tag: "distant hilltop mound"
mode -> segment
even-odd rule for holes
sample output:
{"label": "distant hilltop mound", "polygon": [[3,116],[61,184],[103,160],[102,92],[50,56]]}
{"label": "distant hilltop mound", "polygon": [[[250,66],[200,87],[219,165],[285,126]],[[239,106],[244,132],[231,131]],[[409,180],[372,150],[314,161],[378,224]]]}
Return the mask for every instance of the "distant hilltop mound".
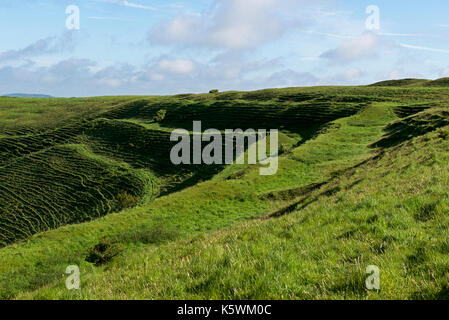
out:
{"label": "distant hilltop mound", "polygon": [[49,95],[39,94],[30,94],[18,93],[15,93],[11,94],[2,95],[5,97],[12,97],[29,98],[51,98],[53,97]]}
{"label": "distant hilltop mound", "polygon": [[449,86],[449,78],[442,78],[440,79],[439,79],[432,81],[426,83],[426,86],[439,86],[444,87]]}
{"label": "distant hilltop mound", "polygon": [[390,87],[428,87],[426,86],[435,87],[449,87],[449,78],[443,78],[435,80],[419,79],[409,78],[404,79],[396,80],[390,80],[378,82],[369,86]]}

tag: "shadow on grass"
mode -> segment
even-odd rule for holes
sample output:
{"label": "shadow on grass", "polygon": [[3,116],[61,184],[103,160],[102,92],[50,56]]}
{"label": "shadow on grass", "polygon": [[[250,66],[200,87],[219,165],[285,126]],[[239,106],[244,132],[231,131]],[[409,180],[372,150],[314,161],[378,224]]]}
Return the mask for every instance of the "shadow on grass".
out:
{"label": "shadow on grass", "polygon": [[386,127],[385,130],[386,135],[380,140],[372,144],[370,147],[377,148],[377,147],[384,148],[394,147],[402,143],[415,137],[421,136],[425,134],[436,130],[439,128],[449,125],[449,110],[437,109],[439,110],[428,110],[406,118],[402,119],[391,124]]}

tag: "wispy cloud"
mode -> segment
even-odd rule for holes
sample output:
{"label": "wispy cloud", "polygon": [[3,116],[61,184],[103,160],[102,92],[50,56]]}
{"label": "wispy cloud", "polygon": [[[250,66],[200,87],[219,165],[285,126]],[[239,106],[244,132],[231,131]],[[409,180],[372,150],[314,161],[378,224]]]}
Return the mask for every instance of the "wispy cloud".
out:
{"label": "wispy cloud", "polygon": [[330,38],[345,39],[350,39],[354,38],[354,36],[348,35],[331,33],[325,32],[321,32],[310,30],[304,30],[300,32],[309,34],[325,36]]}
{"label": "wispy cloud", "polygon": [[31,44],[24,48],[20,49],[12,50],[8,50],[0,53],[0,62],[10,61],[23,59],[30,58],[43,55],[66,51],[72,48],[73,44],[73,40],[72,33],[68,32],[64,32],[60,37],[54,36],[41,39]]}
{"label": "wispy cloud", "polygon": [[404,33],[378,33],[378,35],[383,36],[401,37],[428,37],[426,38],[432,37],[436,37],[433,35],[426,34],[422,34]]}
{"label": "wispy cloud", "polygon": [[124,6],[136,8],[150,10],[157,10],[156,8],[149,6],[142,5],[133,3],[131,3],[125,0],[124,2],[123,0],[123,4]]}
{"label": "wispy cloud", "polygon": [[114,17],[98,16],[91,16],[87,18],[89,19],[98,20],[107,20],[120,21],[129,22],[134,20],[120,18],[118,17]]}
{"label": "wispy cloud", "polygon": [[146,5],[130,2],[126,0],[98,0],[100,1],[123,6],[128,7],[140,9],[156,11],[157,9],[154,7]]}
{"label": "wispy cloud", "polygon": [[411,45],[402,43],[398,44],[402,47],[410,49],[414,49],[418,50],[434,52],[445,53],[449,53],[449,50],[447,49],[443,49],[427,47]]}

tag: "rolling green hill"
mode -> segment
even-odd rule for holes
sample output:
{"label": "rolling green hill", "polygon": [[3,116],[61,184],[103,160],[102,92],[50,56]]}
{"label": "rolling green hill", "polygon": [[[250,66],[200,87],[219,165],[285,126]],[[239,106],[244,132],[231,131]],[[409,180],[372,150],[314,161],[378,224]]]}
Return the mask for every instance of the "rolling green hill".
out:
{"label": "rolling green hill", "polygon": [[428,87],[426,86],[433,87],[445,87],[449,86],[449,78],[442,78],[434,80],[408,78],[406,79],[392,80],[388,80],[375,83],[370,86],[387,87]]}
{"label": "rolling green hill", "polygon": [[389,80],[378,82],[370,86],[381,86],[390,87],[388,86],[395,87],[412,87],[423,86],[427,85],[431,82],[430,80],[422,79],[406,78],[408,79],[393,80]]}
{"label": "rolling green hill", "polygon": [[[267,299],[392,299],[449,298],[448,206],[449,113],[447,107],[449,93],[444,80],[430,82],[407,79],[399,83],[385,82],[370,86],[269,89],[251,92],[232,92],[139,97],[106,97],[71,99],[0,98],[0,298],[7,299]],[[201,120],[204,129],[253,128],[280,129],[279,173],[272,176],[259,176],[259,165],[173,166],[169,160],[171,131],[176,128],[191,129],[193,120]],[[79,265],[83,287],[78,292],[65,289],[65,270],[68,265]],[[381,271],[381,290],[369,292],[365,287],[367,265],[377,265]]]}

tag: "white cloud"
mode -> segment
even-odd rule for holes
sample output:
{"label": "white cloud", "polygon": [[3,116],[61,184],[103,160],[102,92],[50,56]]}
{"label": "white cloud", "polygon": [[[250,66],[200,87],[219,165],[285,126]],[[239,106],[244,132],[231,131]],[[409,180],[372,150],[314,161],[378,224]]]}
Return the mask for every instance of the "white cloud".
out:
{"label": "white cloud", "polygon": [[250,61],[233,54],[208,63],[202,63],[193,60],[176,58],[169,56],[162,56],[143,66],[135,66],[127,64],[115,64],[105,67],[101,67],[94,61],[86,59],[69,59],[60,61],[48,66],[41,66],[25,64],[15,67],[10,66],[0,67],[0,83],[3,93],[14,92],[30,92],[45,93],[55,96],[88,96],[130,94],[172,94],[190,92],[206,92],[212,88],[217,88],[221,90],[247,90],[271,87],[311,85],[317,83],[317,79],[309,73],[299,73],[292,70],[286,70],[279,72],[269,71],[277,62],[272,60]]}
{"label": "white cloud", "polygon": [[122,85],[122,81],[118,79],[110,79],[104,78],[106,79],[100,79],[97,81],[99,85],[105,85],[111,87],[120,87]]}
{"label": "white cloud", "polygon": [[179,44],[183,44],[199,42],[201,40],[197,38],[196,39],[195,34],[200,27],[200,22],[194,17],[181,16],[177,16],[169,22],[159,26],[154,29],[151,36],[151,39],[161,43],[169,44],[174,43]]}
{"label": "white cloud", "polygon": [[231,48],[240,48],[251,47],[259,44],[266,40],[272,40],[278,38],[282,35],[283,29],[281,20],[273,14],[277,4],[282,1],[270,0],[249,0],[245,1],[237,0],[227,0],[226,4],[222,6],[216,16],[218,19],[216,25],[212,28],[209,41],[216,46],[223,46]]}
{"label": "white cloud", "polygon": [[215,0],[211,10],[204,14],[196,15],[180,15],[155,27],[150,33],[149,37],[152,41],[164,44],[202,46],[216,48],[239,49],[252,48],[269,41],[274,41],[280,39],[288,29],[297,28],[308,18],[298,13],[309,5],[315,6],[322,1],[298,0]]}
{"label": "white cloud", "polygon": [[354,39],[344,42],[338,47],[334,49],[325,52],[320,56],[339,63],[346,63],[354,61],[365,58],[372,57],[376,55],[376,48],[382,44],[382,40],[376,34],[369,32],[365,32],[360,36]]}
{"label": "white cloud", "polygon": [[151,74],[150,77],[151,80],[156,81],[161,81],[165,79],[165,77],[163,75],[156,73],[155,74]]}
{"label": "white cloud", "polygon": [[171,60],[167,59],[162,59],[158,64],[158,69],[164,71],[172,73],[183,74],[188,74],[194,71],[195,67],[194,63],[190,60],[184,59]]}
{"label": "white cloud", "polygon": [[264,81],[266,86],[279,88],[282,87],[291,87],[310,86],[319,84],[319,79],[310,73],[306,72],[301,73],[290,69],[287,69],[282,71],[276,72],[269,76],[267,80]]}
{"label": "white cloud", "polygon": [[364,73],[358,68],[352,68],[347,70],[343,73],[343,77],[344,81],[348,82],[352,82],[358,80]]}

